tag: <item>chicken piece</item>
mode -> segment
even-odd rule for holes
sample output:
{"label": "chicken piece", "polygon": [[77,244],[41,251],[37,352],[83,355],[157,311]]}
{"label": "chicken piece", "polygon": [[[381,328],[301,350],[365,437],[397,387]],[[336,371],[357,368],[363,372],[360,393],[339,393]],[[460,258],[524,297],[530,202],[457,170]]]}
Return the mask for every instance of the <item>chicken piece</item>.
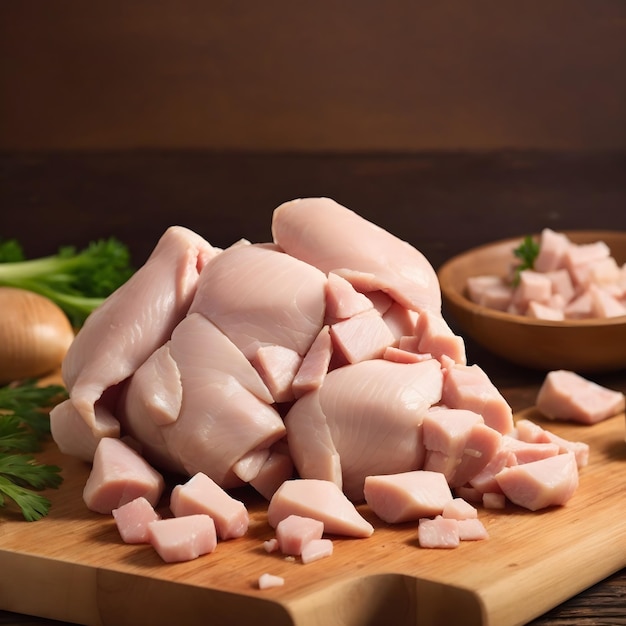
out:
{"label": "chicken piece", "polygon": [[499,432],[485,425],[482,417],[473,411],[462,409],[437,408],[426,413],[422,424],[424,445],[427,451],[423,467],[428,470],[442,472],[446,478],[451,487],[458,487],[467,483],[485,467],[499,450],[502,437]]}
{"label": "chicken piece", "polygon": [[361,516],[354,505],[345,495],[337,485],[329,481],[310,479],[295,479],[285,481],[273,496],[269,504],[267,513],[269,525],[276,529],[280,521],[291,515],[296,515],[315,519],[323,522],[324,531],[329,534],[341,535],[362,538],[371,536],[374,531],[373,527],[366,519]]}
{"label": "chicken piece", "polygon": [[143,456],[156,467],[176,473],[185,474],[184,466],[171,452],[163,435],[167,431],[164,427],[175,422],[178,418],[182,405],[182,384],[180,371],[170,352],[169,341],[151,355],[136,371],[123,387],[117,407],[116,412],[123,425],[123,431],[141,444]]}
{"label": "chicken piece", "polygon": [[374,306],[371,300],[366,296],[356,291],[352,285],[344,278],[333,272],[329,272],[326,293],[326,317],[327,323],[331,324],[343,319],[346,319],[358,314],[372,309]]}
{"label": "chicken piece", "polygon": [[429,311],[424,311],[419,316],[415,325],[414,334],[419,338],[418,347],[418,352],[432,354],[434,358],[440,359],[444,354],[455,362],[466,366],[466,357],[465,346],[463,338],[454,333],[442,316],[433,313]]}
{"label": "chicken piece", "polygon": [[456,497],[445,504],[441,513],[442,517],[460,520],[472,519],[477,518],[478,512],[474,506],[462,498]]}
{"label": "chicken piece", "polygon": [[150,542],[162,559],[167,563],[182,562],[193,560],[202,555],[212,553],[217,545],[217,537],[214,522],[210,516],[203,514],[198,514],[181,517],[177,517],[153,521],[148,526]]}
{"label": "chicken piece", "polygon": [[396,474],[382,475],[366,477],[364,485],[364,496],[367,503],[374,513],[382,520],[391,524],[418,520],[425,517],[430,517],[442,513],[447,504],[451,502],[453,498],[450,488],[443,474],[424,470],[417,470]]}
{"label": "chicken piece", "polygon": [[333,541],[327,538],[322,538],[320,539],[314,539],[306,543],[303,547],[301,553],[301,561],[305,564],[325,558],[333,554]]}
{"label": "chicken piece", "polygon": [[113,510],[112,514],[115,520],[116,525],[122,539],[126,543],[134,544],[139,543],[149,543],[149,537],[148,526],[150,522],[155,521],[162,518],[146,498],[141,496]]}
{"label": "chicken piece", "polygon": [[478,491],[478,499],[482,499],[482,494],[487,493],[502,493],[495,477],[500,471],[506,467],[517,464],[516,458],[514,454],[511,450],[505,448],[501,445],[500,449],[494,454],[489,462],[484,468],[469,480],[469,485],[473,488]]}
{"label": "chicken piece", "polygon": [[443,404],[451,408],[468,409],[482,416],[486,425],[503,434],[510,433],[514,427],[512,413],[512,409],[484,371],[476,364],[470,365],[455,364],[446,368],[441,400]]}
{"label": "chicken piece", "polygon": [[536,271],[543,272],[547,272],[561,269],[564,265],[564,260],[566,252],[570,245],[570,241],[566,235],[545,227],[541,233],[539,241],[539,250],[534,262],[534,267]]}
{"label": "chicken piece", "polygon": [[140,454],[119,438],[103,438],[99,442],[95,453],[91,470],[83,490],[83,499],[88,509],[103,514],[110,514],[114,510],[142,495],[152,506],[156,506],[163,492],[165,484],[162,475],[149,465]]}
{"label": "chicken piece", "polygon": [[[424,255],[411,245],[329,198],[305,198],[284,203],[274,210],[272,222],[273,239],[285,252],[314,266],[326,273],[334,271],[348,280],[361,292],[382,290],[405,307],[415,311],[429,310],[441,312],[441,294],[436,273]],[[358,287],[359,275],[365,279]],[[350,246],[346,242],[346,236],[350,237]]]}
{"label": "chicken piece", "polygon": [[61,452],[88,462],[92,461],[99,441],[104,437],[120,438],[120,423],[106,407],[98,404],[94,407],[96,418],[94,428],[90,427],[68,398],[55,406],[49,413],[51,436]]}
{"label": "chicken piece", "polygon": [[327,277],[318,269],[293,257],[260,244],[233,245],[221,253],[201,274],[196,295],[190,307],[190,313],[201,313],[226,335],[243,353],[248,359],[252,360],[261,346],[276,345],[291,349],[302,357],[307,352],[324,323]]}
{"label": "chicken piece", "polygon": [[[135,372],[130,383],[133,390],[129,392],[130,398],[136,397],[141,399],[142,407],[142,413],[158,426],[163,426],[175,422],[179,415],[182,404],[182,385],[180,372],[175,361],[171,356],[169,342],[156,350]],[[127,412],[133,412],[133,407],[128,407]]]}
{"label": "chicken piece", "polygon": [[202,473],[197,473],[185,483],[177,485],[173,488],[170,499],[170,509],[176,517],[198,514],[204,514],[209,516],[213,519],[218,539],[225,540],[241,537],[246,534],[249,524],[249,517],[248,512],[244,504],[231,496],[210,478]]}
{"label": "chicken piece", "polygon": [[362,362],[336,369],[328,373],[322,386],[296,401],[285,417],[289,448],[299,475],[304,478],[320,478],[334,481],[354,501],[362,500],[365,477],[372,474],[397,473],[421,468],[425,453],[422,441],[421,424],[427,409],[440,400],[443,378],[439,362],[433,359],[417,363],[405,364],[380,359]]}
{"label": "chicken piece", "polygon": [[511,464],[521,464],[530,462],[556,455],[560,453],[560,448],[556,443],[546,442],[526,442],[509,435],[502,436],[502,446],[513,454],[516,462]]}
{"label": "chicken piece", "polygon": [[209,321],[196,312],[187,316],[176,328],[169,343],[164,347],[175,366],[168,370],[181,386],[183,401],[177,419],[164,427],[155,423],[150,407],[153,397],[172,382],[140,375],[144,366],[131,379],[122,397],[122,402],[118,411],[125,431],[142,443],[144,455],[155,465],[190,476],[198,472],[205,473],[222,486],[236,486],[243,483],[233,470],[235,465],[253,451],[260,451],[269,447],[284,435],[285,429],[281,418],[271,404],[273,398],[258,373],[237,347]]}
{"label": "chicken piece", "polygon": [[329,369],[333,350],[329,327],[330,326],[326,325],[321,329],[310,348],[305,355],[299,368],[292,382],[292,391],[295,398],[299,398],[307,392],[320,387]]}
{"label": "chicken piece", "polygon": [[428,518],[424,518],[419,521],[418,528],[418,540],[420,547],[427,548],[447,549],[459,547],[460,541],[458,519],[444,518],[440,515],[432,519]]}
{"label": "chicken piece", "polygon": [[281,520],[276,526],[276,536],[280,550],[284,555],[300,556],[304,547],[309,542],[316,539],[321,539],[324,531],[324,525],[322,521],[315,519],[293,514]]}
{"label": "chicken piece", "polygon": [[348,319],[342,320],[330,326],[330,331],[334,350],[341,353],[348,363],[355,363],[367,360],[382,358],[385,349],[395,343],[396,339],[378,311],[373,308],[365,312],[358,314]]}
{"label": "chicken piece", "polygon": [[107,298],[103,304],[89,316],[70,347],[62,365],[62,376],[73,404],[91,428],[96,426],[96,413],[94,407],[107,389],[116,385],[131,375],[154,351],[168,340],[175,326],[185,315],[195,293],[200,270],[216,257],[218,251],[198,235],[185,228],[174,226],[165,231],[145,264],[123,285]]}
{"label": "chicken piece", "polygon": [[251,361],[269,390],[275,402],[288,402],[294,399],[292,384],[304,358],[292,349],[277,345],[266,345],[259,348]]}
{"label": "chicken piece", "polygon": [[418,313],[407,308],[397,302],[393,302],[382,315],[383,320],[390,330],[395,339],[394,345],[398,344],[402,336],[409,336],[413,334],[418,317]]}
{"label": "chicken piece", "polygon": [[271,450],[269,456],[255,477],[249,481],[251,486],[264,497],[269,501],[275,492],[285,480],[288,480],[294,477],[294,466],[290,455],[286,452],[282,452],[278,450]]}
{"label": "chicken piece", "polygon": [[513,503],[533,511],[552,506],[565,505],[577,489],[579,481],[577,465],[574,454],[570,452],[523,464],[505,468],[495,476],[504,496]]}
{"label": "chicken piece", "polygon": [[471,541],[484,540],[489,538],[488,533],[482,521],[476,518],[470,518],[466,519],[458,519],[457,521],[460,541]]}
{"label": "chicken piece", "polygon": [[544,415],[550,419],[557,420],[567,420],[587,424],[594,424],[623,412],[625,407],[625,395],[618,391],[606,388],[571,371],[565,370],[553,370],[547,374],[539,390],[536,401],[536,407]]}
{"label": "chicken piece", "polygon": [[259,577],[258,582],[258,588],[261,590],[277,587],[283,586],[285,583],[285,579],[282,577],[270,574],[271,573],[264,573]]}
{"label": "chicken piece", "polygon": [[188,315],[172,333],[170,352],[181,374],[183,397],[181,412],[176,422],[163,429],[163,435],[169,452],[190,476],[199,472],[205,473],[224,489],[243,484],[233,471],[235,464],[251,452],[267,449],[284,436],[286,430],[280,415],[268,402],[272,397],[252,366],[226,337],[208,320],[198,313]]}

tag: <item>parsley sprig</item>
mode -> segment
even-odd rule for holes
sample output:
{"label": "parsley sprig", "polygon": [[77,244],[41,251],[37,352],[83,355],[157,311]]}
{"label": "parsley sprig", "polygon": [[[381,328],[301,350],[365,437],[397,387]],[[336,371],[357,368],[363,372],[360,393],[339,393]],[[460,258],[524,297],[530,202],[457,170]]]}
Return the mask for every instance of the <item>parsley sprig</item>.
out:
{"label": "parsley sprig", "polygon": [[46,409],[67,396],[64,388],[59,385],[38,386],[35,380],[28,380],[20,383],[0,387],[0,508],[6,506],[9,499],[18,506],[25,520],[35,521],[48,514],[51,504],[48,498],[37,492],[49,488],[58,488],[62,481],[61,470],[58,466],[39,463],[32,454],[41,449],[42,444],[50,433],[49,418]]}
{"label": "parsley sprig", "polygon": [[513,250],[513,255],[520,260],[514,271],[513,282],[514,285],[518,284],[520,279],[520,273],[524,270],[529,269],[533,269],[535,261],[539,253],[540,245],[538,241],[530,235],[526,235],[518,247]]}

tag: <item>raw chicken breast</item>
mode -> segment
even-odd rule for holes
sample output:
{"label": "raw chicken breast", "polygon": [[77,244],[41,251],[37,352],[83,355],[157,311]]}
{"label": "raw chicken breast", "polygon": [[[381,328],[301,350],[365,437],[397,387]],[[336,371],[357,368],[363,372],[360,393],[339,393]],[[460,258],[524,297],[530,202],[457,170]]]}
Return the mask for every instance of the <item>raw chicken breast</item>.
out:
{"label": "raw chicken breast", "polygon": [[462,409],[451,409],[437,407],[426,413],[423,422],[423,441],[427,452],[424,464],[424,469],[443,473],[451,487],[456,487],[464,485],[480,472],[491,460],[499,449],[502,437],[499,432],[485,425],[482,417],[473,411]]}
{"label": "raw chicken breast", "polygon": [[168,340],[173,329],[186,313],[194,295],[200,270],[219,252],[200,236],[183,227],[173,226],[166,230],[145,264],[123,285],[114,292],[86,321],[70,347],[62,365],[62,375],[73,405],[91,427],[96,427],[96,414],[94,407],[106,390],[127,378],[159,347]]}
{"label": "raw chicken breast", "polygon": [[143,496],[152,506],[156,505],[163,492],[165,484],[162,475],[151,467],[141,455],[120,439],[110,438],[102,438],[99,443],[95,453],[92,467],[83,490],[83,498],[88,508],[96,513],[111,514],[113,510],[139,497]]}
{"label": "raw chicken breast", "polygon": [[588,424],[594,424],[624,411],[625,405],[625,397],[623,393],[609,389],[585,378],[574,372],[563,370],[554,370],[547,374],[537,396],[536,403],[537,409],[548,418],[558,420],[568,420]]}
{"label": "raw chicken breast", "polygon": [[[294,404],[285,417],[289,448],[299,475],[305,478],[321,478],[335,482],[354,501],[363,499],[363,484],[367,475],[397,473],[421,468],[424,458],[424,449],[421,433],[421,424],[428,408],[440,400],[443,376],[438,360],[431,359],[416,363],[398,363],[380,359],[352,364],[329,372],[320,388],[304,396]],[[341,472],[341,481],[336,473],[339,468]]]}
{"label": "raw chicken breast", "polygon": [[99,441],[104,437],[111,437],[118,438],[120,434],[120,423],[107,408],[101,405],[95,405],[96,421],[93,428],[86,422],[74,406],[71,400],[67,399],[54,407],[49,413],[51,434],[60,451],[66,454],[88,462],[92,461]]}
{"label": "raw chicken breast", "polygon": [[212,553],[217,545],[217,537],[214,522],[210,516],[202,514],[157,520],[150,523],[148,527],[150,542],[162,559],[168,563],[183,562],[195,559],[202,555]]}
{"label": "raw chicken breast", "polygon": [[323,326],[325,312],[326,276],[316,268],[288,255],[257,244],[232,246],[224,251],[205,268],[201,275],[196,295],[190,308],[190,313],[199,312],[212,322],[251,360],[261,346],[276,345],[291,349],[303,357]]}
{"label": "raw chicken breast", "polygon": [[198,514],[207,514],[214,520],[217,535],[220,539],[225,540],[241,537],[246,534],[249,524],[249,516],[244,504],[230,495],[205,474],[197,473],[185,483],[176,485],[172,491],[170,499],[170,509],[176,517]]}
{"label": "raw chicken breast", "polygon": [[324,531],[324,525],[322,521],[315,519],[293,514],[279,521],[276,527],[276,536],[280,550],[283,554],[295,556],[299,556],[307,543],[316,539],[321,539]]}
{"label": "raw chicken breast", "polygon": [[312,479],[295,479],[285,481],[273,496],[269,504],[267,513],[270,526],[276,528],[281,521],[291,515],[297,515],[318,520],[323,522],[324,532],[331,534],[359,537],[369,537],[374,531],[373,526],[364,518],[360,515],[355,506],[335,484],[328,481]]}
{"label": "raw chicken breast", "polygon": [[481,415],[486,425],[503,434],[511,433],[514,426],[511,408],[502,395],[489,378],[483,369],[476,364],[466,365],[456,363],[447,368],[442,394],[442,403],[451,408],[466,409],[473,411]]}
{"label": "raw chicken breast", "polygon": [[202,471],[224,488],[235,487],[243,482],[233,471],[235,464],[251,452],[268,448],[285,435],[285,427],[279,413],[265,400],[258,397],[268,390],[254,369],[217,328],[200,314],[190,314],[172,333],[170,352],[180,371],[183,391],[183,401],[180,414],[175,422],[164,429],[164,438],[169,452],[189,476]]}
{"label": "raw chicken breast", "polygon": [[274,210],[272,222],[273,239],[285,252],[314,266],[326,273],[334,271],[356,286],[354,273],[367,275],[367,290],[362,283],[356,290],[363,292],[381,290],[406,307],[416,311],[427,310],[441,312],[441,295],[438,280],[434,269],[422,253],[409,244],[329,198],[304,198],[284,203]]}
{"label": "raw chicken breast", "polygon": [[[158,351],[167,351],[167,362],[171,364],[162,372],[170,378],[159,378],[142,375],[144,367],[153,370],[150,358],[129,381],[118,410],[123,429],[141,443],[146,457],[158,466],[189,475],[202,471],[223,487],[240,485],[242,481],[233,471],[234,466],[253,451],[264,451],[285,434],[285,427],[279,415],[271,405],[273,398],[258,373],[237,347],[207,319],[197,313],[187,316],[174,330],[171,341]],[[173,388],[178,396],[178,385],[183,399],[177,415],[172,415],[171,423],[161,425],[162,418],[155,419],[153,401],[166,388]],[[257,472],[270,453],[266,452],[265,458],[261,458]]]}
{"label": "raw chicken breast", "polygon": [[321,539],[314,539],[306,543],[303,547],[301,553],[301,557],[302,563],[306,564],[333,555],[333,544],[332,540],[325,538]]}
{"label": "raw chicken breast", "polygon": [[391,524],[417,520],[442,513],[446,505],[452,501],[453,497],[449,486],[442,473],[419,470],[396,474],[369,476],[365,479],[364,488],[365,499],[369,506],[380,519]]}
{"label": "raw chicken breast", "polygon": [[533,511],[556,505],[564,505],[571,497],[578,486],[578,471],[575,457],[573,453],[569,452],[532,462],[505,468],[496,475],[496,479],[506,498],[515,504]]}
{"label": "raw chicken breast", "polygon": [[122,539],[126,543],[149,543],[149,537],[148,526],[150,522],[161,519],[161,517],[147,499],[141,496],[113,510],[112,514],[115,520],[116,525]]}
{"label": "raw chicken breast", "polygon": [[432,519],[428,518],[424,518],[419,521],[418,528],[418,540],[420,547],[426,548],[447,549],[459,547],[460,539],[458,520],[450,518],[443,518],[440,514]]}

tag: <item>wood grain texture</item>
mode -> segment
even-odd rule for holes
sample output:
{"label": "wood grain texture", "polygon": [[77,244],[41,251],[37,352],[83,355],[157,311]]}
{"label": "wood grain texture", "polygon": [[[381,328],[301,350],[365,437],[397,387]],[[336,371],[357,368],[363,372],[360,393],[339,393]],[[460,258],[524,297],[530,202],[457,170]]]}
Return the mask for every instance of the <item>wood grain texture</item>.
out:
{"label": "wood grain texture", "polygon": [[[64,485],[49,495],[53,503],[50,515],[34,525],[6,517],[0,522],[0,570],[13,573],[0,586],[0,609],[92,625],[159,624],[205,624],[208,613],[221,624],[249,623],[262,618],[266,623],[304,626],[396,623],[424,626],[446,623],[504,626],[524,624],[568,598],[626,566],[626,519],[621,513],[626,505],[626,451],[624,414],[590,427],[548,424],[556,433],[591,444],[591,463],[582,470],[579,490],[565,507],[532,513],[510,505],[504,512],[479,510],[491,537],[488,541],[463,543],[459,549],[444,551],[419,549],[414,522],[391,527],[380,522],[364,504],[358,508],[377,528],[369,539],[335,538],[335,552],[330,558],[307,565],[265,552],[261,543],[275,534],[267,522],[265,501],[246,488],[235,492],[248,506],[252,520],[246,537],[220,543],[214,553],[184,564],[164,564],[153,549],[146,545],[134,546],[122,544],[112,517],[88,512],[80,496],[89,469],[85,463],[63,456],[52,446],[41,458],[63,467]],[[285,587],[262,591],[257,588],[258,576],[267,571],[285,577]],[[168,492],[160,504],[161,514],[168,515]],[[540,416],[531,410],[519,414],[540,421]]]}
{"label": "wood grain texture", "polygon": [[129,2],[24,0],[0,4],[0,146],[5,149],[63,149],[190,148],[252,150],[347,151],[356,150],[411,151],[420,150],[567,149],[582,150],[623,149],[626,144],[626,88],[622,76],[626,53],[625,7],[621,0],[531,0],[522,3],[509,0],[414,2],[407,0],[299,4],[278,0],[241,5],[224,1],[166,0]]}
{"label": "wood grain texture", "polygon": [[[199,231],[217,245],[226,245],[243,235],[259,241],[268,237],[268,215],[279,202],[303,195],[328,194],[420,247],[435,266],[463,250],[490,241],[535,231],[546,225],[557,229],[606,228],[626,230],[624,153],[588,154],[519,152],[394,155],[266,154],[198,152],[139,152],[0,154],[0,235],[20,237],[29,254],[48,254],[64,243],[86,244],[90,239],[114,233],[130,244],[137,263],[143,261],[165,226],[178,221]],[[623,570],[534,619],[533,626],[624,626],[626,575]],[[533,404],[543,373],[516,367],[467,340],[469,360],[480,363],[517,412]],[[0,610],[0,624],[51,626],[51,620]],[[626,391],[626,371],[596,376],[599,383]],[[36,584],[49,584],[50,578],[34,576]],[[9,578],[1,568],[0,589]]]}

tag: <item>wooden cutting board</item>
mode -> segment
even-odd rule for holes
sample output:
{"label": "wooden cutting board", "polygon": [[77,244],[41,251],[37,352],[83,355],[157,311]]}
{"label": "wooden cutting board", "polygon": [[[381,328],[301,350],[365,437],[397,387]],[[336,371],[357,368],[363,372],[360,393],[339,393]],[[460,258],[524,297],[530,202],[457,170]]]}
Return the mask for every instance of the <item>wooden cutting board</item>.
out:
{"label": "wooden cutting board", "polygon": [[[359,510],[377,529],[368,539],[335,538],[333,556],[308,564],[265,552],[261,543],[275,535],[266,520],[266,503],[245,488],[236,492],[249,506],[251,521],[248,536],[219,544],[215,552],[188,563],[164,564],[150,546],[122,544],[112,518],[88,512],[80,497],[90,467],[60,454],[52,443],[41,458],[63,467],[64,483],[59,490],[48,492],[53,504],[49,516],[35,523],[0,516],[0,605],[2,609],[91,625],[143,625],[198,624],[239,625],[249,623],[308,626],[396,624],[429,625],[452,624],[507,626],[527,622],[626,565],[626,451],[624,414],[590,427],[544,423],[532,408],[518,416],[533,419],[568,439],[585,441],[591,445],[590,464],[581,471],[579,489],[565,507],[533,513],[511,506],[504,511],[478,511],[491,537],[483,542],[465,542],[454,550],[429,550],[418,547],[416,523],[391,527],[377,520],[364,504]],[[285,578],[284,587],[259,591],[256,581],[265,571]],[[160,509],[167,514],[167,494]]]}

